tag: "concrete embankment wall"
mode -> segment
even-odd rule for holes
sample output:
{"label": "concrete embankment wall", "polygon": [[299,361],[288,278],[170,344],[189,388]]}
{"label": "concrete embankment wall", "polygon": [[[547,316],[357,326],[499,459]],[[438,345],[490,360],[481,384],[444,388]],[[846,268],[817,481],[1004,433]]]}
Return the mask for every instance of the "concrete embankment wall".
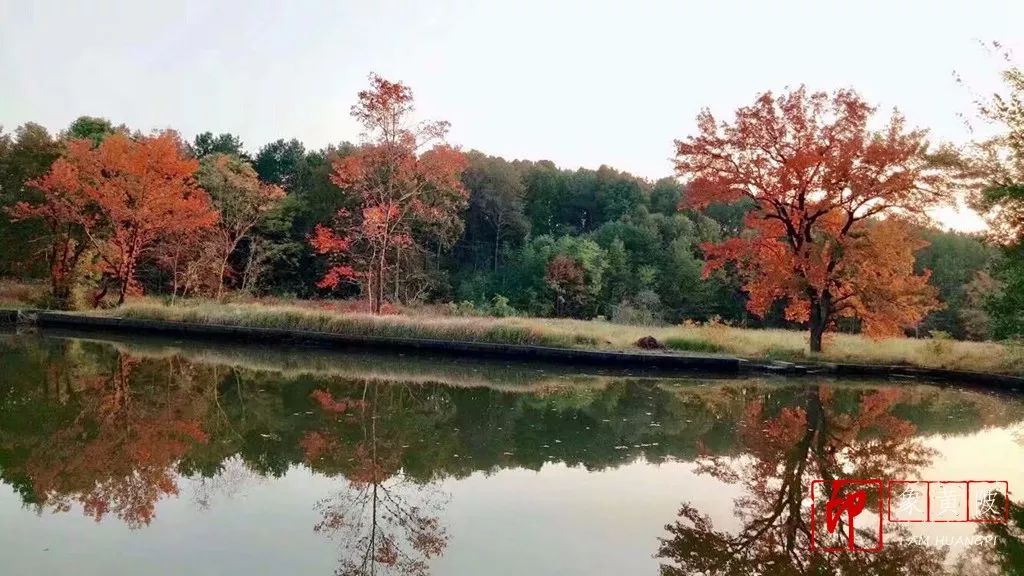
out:
{"label": "concrete embankment wall", "polygon": [[494,357],[526,361],[533,360],[563,363],[626,367],[660,368],[683,371],[696,371],[729,374],[738,373],[745,361],[733,357],[717,356],[615,352],[523,345],[435,340],[427,339],[354,336],[310,331],[114,318],[50,312],[35,312],[32,321],[35,326],[92,331],[111,331],[155,334],[179,338],[191,338],[211,341],[226,340],[249,342],[312,345],[336,348],[372,348],[376,350],[405,350],[453,355]]}
{"label": "concrete embankment wall", "polygon": [[746,360],[729,356],[646,352],[619,352],[524,345],[403,338],[356,336],[322,332],[121,318],[57,312],[0,309],[0,325],[20,323],[46,328],[99,332],[148,334],[214,342],[218,341],[249,342],[264,344],[303,345],[336,348],[364,348],[515,360],[552,362],[571,365],[593,365],[617,368],[650,368],[681,372],[695,372],[725,374],[778,374],[790,376],[834,376],[856,378],[887,378],[946,383],[1019,392],[1024,391],[1024,378],[1019,376],[893,365],[872,365],[813,362],[798,363]]}

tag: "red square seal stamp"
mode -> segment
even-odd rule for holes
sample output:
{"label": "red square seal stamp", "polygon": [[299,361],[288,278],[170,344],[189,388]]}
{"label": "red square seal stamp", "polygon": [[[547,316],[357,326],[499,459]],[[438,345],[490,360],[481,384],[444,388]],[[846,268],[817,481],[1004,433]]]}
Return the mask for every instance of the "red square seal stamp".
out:
{"label": "red square seal stamp", "polygon": [[1009,519],[1009,493],[1007,481],[984,481],[972,480],[967,482],[967,488],[966,497],[968,501],[967,519],[969,522],[1006,523]]}
{"label": "red square seal stamp", "polygon": [[968,503],[967,491],[968,483],[964,481],[937,481],[931,483],[929,497],[930,522],[968,522]]}
{"label": "red square seal stamp", "polygon": [[930,504],[930,489],[931,483],[926,481],[894,480],[889,483],[887,497],[888,506],[887,511],[887,519],[891,522],[929,522]]}
{"label": "red square seal stamp", "polygon": [[[832,481],[814,480],[811,485],[811,502],[810,545],[812,551],[837,552],[844,550],[868,552],[881,551],[883,544],[883,505],[885,501],[882,479],[846,479]],[[835,544],[822,544],[831,541]]]}

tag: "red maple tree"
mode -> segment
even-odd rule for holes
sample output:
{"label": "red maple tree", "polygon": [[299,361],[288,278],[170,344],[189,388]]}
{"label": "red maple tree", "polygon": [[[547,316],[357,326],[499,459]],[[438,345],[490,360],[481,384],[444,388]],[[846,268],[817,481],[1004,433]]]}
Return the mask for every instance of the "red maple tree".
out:
{"label": "red maple tree", "polygon": [[15,218],[43,218],[53,233],[51,256],[51,282],[64,290],[83,249],[83,242],[94,248],[104,276],[103,286],[93,299],[97,304],[108,289],[107,278],[115,281],[118,287],[118,305],[129,294],[140,290],[135,274],[139,259],[160,240],[176,234],[189,234],[212,226],[219,218],[208,196],[192,179],[199,163],[183,154],[183,145],[175,133],[168,131],[155,136],[131,138],[119,133],[108,136],[96,147],[89,139],[73,140],[67,143],[65,152],[42,178],[29,183],[43,194],[43,200],[37,203],[19,203],[11,211]]}
{"label": "red maple tree", "polygon": [[582,266],[573,259],[564,255],[558,255],[550,261],[546,269],[545,282],[555,295],[555,316],[562,316],[571,315],[582,303],[586,296],[585,271]]}
{"label": "red maple tree", "polygon": [[810,93],[801,88],[776,97],[771,92],[761,95],[753,105],[738,109],[733,123],[718,123],[707,109],[698,116],[698,135],[676,142],[676,173],[691,180],[682,208],[702,208],[713,203],[752,202],[753,208],[745,218],[746,231],[739,237],[702,246],[708,258],[705,275],[733,261],[745,279],[749,311],[763,317],[777,301],[784,301],[787,320],[809,323],[811,351],[821,351],[823,333],[840,317],[857,317],[866,333],[889,336],[920,321],[925,314],[937,307],[936,292],[927,282],[930,271],[915,275],[913,252],[926,245],[914,236],[904,221],[926,221],[926,209],[950,200],[950,178],[942,166],[943,154],[927,154],[923,130],[906,130],[903,117],[894,112],[886,128],[876,132],[867,127],[874,110],[852,90]]}
{"label": "red maple tree", "polygon": [[[316,253],[331,256],[331,266],[317,285],[321,288],[334,288],[344,281],[363,282],[372,313],[379,314],[384,300],[384,286],[389,272],[396,286],[401,280],[397,268],[391,265],[401,251],[423,251],[423,242],[449,243],[458,237],[462,224],[459,214],[469,196],[459,179],[468,162],[462,151],[443,143],[450,124],[443,121],[413,123],[410,117],[414,109],[412,90],[400,82],[392,82],[371,74],[371,88],[359,93],[357,104],[352,107],[352,115],[364,126],[366,141],[355,154],[337,159],[333,165],[331,181],[352,198],[355,209],[338,210],[331,227],[318,224],[309,240]],[[430,150],[419,151],[432,144]]]}
{"label": "red maple tree", "polygon": [[77,169],[67,160],[58,159],[44,176],[26,183],[42,193],[42,199],[37,203],[20,202],[7,209],[12,221],[38,219],[43,223],[48,234],[48,243],[45,253],[49,271],[51,293],[55,304],[61,308],[67,307],[70,302],[75,273],[84,258],[89,245],[84,236],[83,224],[92,225],[92,215],[86,212],[86,201],[81,192]]}

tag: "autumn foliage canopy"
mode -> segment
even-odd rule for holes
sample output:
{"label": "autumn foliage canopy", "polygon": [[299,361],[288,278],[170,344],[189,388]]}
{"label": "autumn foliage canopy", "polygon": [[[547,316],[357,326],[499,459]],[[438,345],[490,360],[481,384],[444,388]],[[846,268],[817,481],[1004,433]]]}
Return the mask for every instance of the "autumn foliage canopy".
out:
{"label": "autumn foliage canopy", "polygon": [[13,219],[40,218],[52,234],[48,257],[55,296],[67,298],[72,277],[87,251],[95,258],[103,281],[96,299],[101,298],[112,281],[118,288],[118,304],[129,294],[139,291],[136,273],[138,262],[161,238],[176,234],[190,234],[213,225],[218,217],[207,194],[192,179],[199,163],[183,154],[183,144],[174,132],[166,132],[155,136],[131,138],[120,133],[108,136],[97,146],[89,139],[67,141],[65,152],[44,176],[28,183],[43,195],[39,203],[20,202],[11,209]]}
{"label": "autumn foliage canopy", "polygon": [[217,257],[216,275],[217,285],[216,294],[219,298],[223,291],[226,276],[230,271],[229,260],[241,243],[248,238],[252,230],[265,219],[268,213],[279,205],[285,198],[285,191],[278,186],[262,182],[252,165],[233,155],[216,153],[202,159],[197,175],[197,180],[208,193],[221,216],[212,234],[214,251]]}
{"label": "autumn foliage canopy", "polygon": [[698,117],[698,135],[676,142],[676,173],[691,180],[682,208],[702,208],[714,203],[749,202],[754,208],[746,215],[744,234],[720,243],[702,245],[707,258],[705,274],[734,262],[744,279],[749,311],[764,317],[778,301],[784,302],[786,319],[810,324],[812,352],[820,350],[822,333],[842,317],[858,318],[866,334],[891,335],[918,322],[937,305],[935,290],[928,283],[929,272],[914,273],[914,252],[926,245],[914,236],[905,221],[926,219],[925,210],[949,199],[949,179],[936,157],[926,154],[923,131],[906,130],[903,118],[895,112],[884,129],[875,133],[867,125],[875,110],[851,90],[812,94],[801,88],[782,95],[762,94],[753,105],[738,109],[733,123],[719,123],[706,109]]}
{"label": "autumn foliage canopy", "polygon": [[462,232],[461,211],[469,196],[459,179],[468,162],[463,152],[444,143],[449,124],[445,121],[413,123],[410,118],[413,108],[413,94],[407,86],[371,74],[371,89],[360,92],[351,114],[365,127],[365,142],[354,154],[334,160],[331,180],[351,201],[351,207],[338,210],[331,226],[318,225],[309,240],[316,253],[330,256],[331,265],[317,286],[330,289],[346,281],[361,282],[374,313],[379,313],[385,297],[385,283],[390,279],[396,291],[401,287],[401,258],[413,259],[432,246],[450,246]]}

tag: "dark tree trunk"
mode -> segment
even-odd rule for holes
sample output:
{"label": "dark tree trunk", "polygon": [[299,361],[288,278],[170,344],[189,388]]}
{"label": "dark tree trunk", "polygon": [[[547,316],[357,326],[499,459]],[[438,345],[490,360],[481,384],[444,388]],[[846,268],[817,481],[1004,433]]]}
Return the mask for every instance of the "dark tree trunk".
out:
{"label": "dark tree trunk", "polygon": [[381,312],[385,289],[384,285],[387,247],[385,245],[381,250],[377,263],[376,280],[376,297],[371,303],[372,313],[378,316]]}
{"label": "dark tree trunk", "polygon": [[105,276],[100,279],[101,284],[100,289],[96,291],[93,295],[91,304],[94,309],[99,307],[106,295],[108,291],[109,285]]}
{"label": "dark tree trunk", "polygon": [[812,297],[810,301],[810,352],[819,354],[822,350],[822,340],[831,315],[831,297],[826,291],[823,295]]}
{"label": "dark tree trunk", "polygon": [[134,267],[130,264],[126,264],[123,272],[119,280],[119,290],[117,302],[116,304],[118,307],[125,303],[128,290],[129,290],[131,281],[134,275]]}

